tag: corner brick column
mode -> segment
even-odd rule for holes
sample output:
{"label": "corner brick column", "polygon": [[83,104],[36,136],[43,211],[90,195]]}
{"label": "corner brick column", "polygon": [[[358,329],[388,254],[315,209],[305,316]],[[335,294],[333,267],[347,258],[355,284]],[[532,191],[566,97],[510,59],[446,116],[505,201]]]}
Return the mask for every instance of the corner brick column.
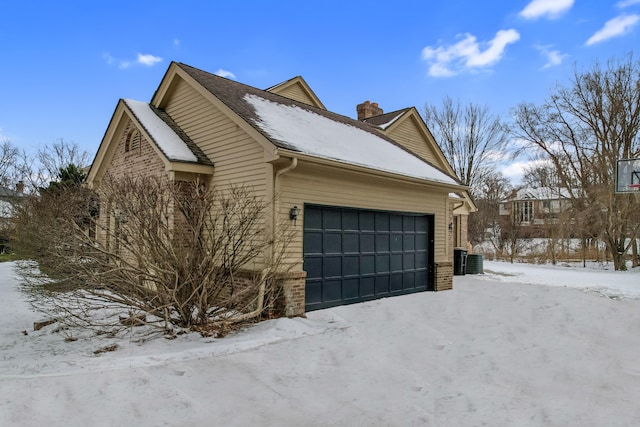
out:
{"label": "corner brick column", "polygon": [[305,270],[298,272],[291,272],[280,274],[275,277],[275,287],[279,290],[276,304],[278,313],[287,317],[303,316],[305,312],[305,296],[306,274]]}
{"label": "corner brick column", "polygon": [[438,262],[435,264],[436,268],[435,281],[435,291],[451,290],[453,287],[453,262]]}

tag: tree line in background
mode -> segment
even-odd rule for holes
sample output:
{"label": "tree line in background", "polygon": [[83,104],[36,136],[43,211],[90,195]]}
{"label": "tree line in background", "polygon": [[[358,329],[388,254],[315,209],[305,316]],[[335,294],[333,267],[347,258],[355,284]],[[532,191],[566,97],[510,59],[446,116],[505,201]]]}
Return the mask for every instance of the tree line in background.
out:
{"label": "tree line in background", "polygon": [[523,217],[512,210],[510,215],[500,215],[500,206],[514,189],[508,179],[499,172],[499,165],[526,152],[533,165],[524,170],[522,188],[548,188],[554,190],[559,199],[567,199],[571,204],[548,221],[544,228],[544,236],[547,240],[548,260],[555,262],[559,251],[564,251],[566,241],[578,238],[583,259],[587,258],[589,249],[604,243],[606,258],[612,260],[616,270],[625,270],[627,257],[631,251],[634,266],[638,265],[638,240],[640,236],[640,196],[636,194],[615,194],[616,160],[640,157],[640,63],[631,54],[623,59],[612,59],[604,66],[597,62],[583,71],[576,67],[568,85],[556,84],[545,101],[538,105],[523,103],[514,108],[510,119],[504,120],[490,112],[488,108],[471,103],[463,107],[446,97],[441,107],[430,104],[425,105],[425,120],[463,184],[468,185],[478,209],[469,219],[469,239],[474,245],[489,240],[499,255],[508,255],[512,261],[528,236]]}

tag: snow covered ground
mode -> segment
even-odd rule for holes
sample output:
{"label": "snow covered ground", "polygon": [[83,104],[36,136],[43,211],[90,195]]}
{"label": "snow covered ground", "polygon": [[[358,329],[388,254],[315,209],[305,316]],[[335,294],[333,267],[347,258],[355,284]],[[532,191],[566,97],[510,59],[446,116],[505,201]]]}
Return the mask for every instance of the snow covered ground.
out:
{"label": "snow covered ground", "polygon": [[[0,426],[183,426],[188,425],[219,426],[321,426],[338,425],[361,426],[640,426],[640,271],[618,272],[565,266],[549,267],[484,261],[485,274],[454,277],[454,291],[415,294],[312,312],[304,319],[280,319],[262,323],[223,339],[206,339],[192,333],[173,340],[158,339],[142,344],[126,339],[95,337],[68,342],[51,325],[33,332],[33,322],[41,319],[22,301],[10,263],[0,264]],[[118,344],[117,351],[93,354],[110,344]]]}

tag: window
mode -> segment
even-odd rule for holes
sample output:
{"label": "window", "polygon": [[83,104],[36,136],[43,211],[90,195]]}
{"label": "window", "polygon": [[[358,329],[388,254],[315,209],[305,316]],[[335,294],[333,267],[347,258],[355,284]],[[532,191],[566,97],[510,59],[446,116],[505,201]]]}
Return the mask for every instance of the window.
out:
{"label": "window", "polygon": [[125,141],[125,152],[128,152],[136,150],[140,148],[140,140],[141,138],[140,133],[137,129],[133,129],[128,132]]}
{"label": "window", "polygon": [[515,210],[514,214],[515,216],[515,220],[519,222],[529,222],[533,221],[534,217],[533,210],[533,201],[527,200],[529,201],[521,201],[515,202]]}

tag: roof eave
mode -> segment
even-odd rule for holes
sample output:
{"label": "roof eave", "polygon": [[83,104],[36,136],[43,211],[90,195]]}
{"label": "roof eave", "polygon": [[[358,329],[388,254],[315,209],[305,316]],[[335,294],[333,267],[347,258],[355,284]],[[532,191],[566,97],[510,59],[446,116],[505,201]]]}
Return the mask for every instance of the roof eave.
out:
{"label": "roof eave", "polygon": [[459,184],[454,184],[422,178],[408,176],[382,170],[354,164],[332,159],[316,156],[292,150],[281,148],[277,148],[277,155],[285,157],[295,157],[306,162],[334,167],[364,174],[377,176],[404,182],[409,182],[424,185],[429,185],[447,191],[467,191],[470,187]]}

